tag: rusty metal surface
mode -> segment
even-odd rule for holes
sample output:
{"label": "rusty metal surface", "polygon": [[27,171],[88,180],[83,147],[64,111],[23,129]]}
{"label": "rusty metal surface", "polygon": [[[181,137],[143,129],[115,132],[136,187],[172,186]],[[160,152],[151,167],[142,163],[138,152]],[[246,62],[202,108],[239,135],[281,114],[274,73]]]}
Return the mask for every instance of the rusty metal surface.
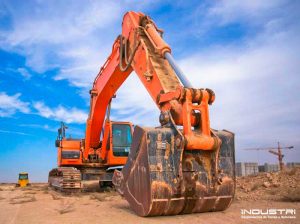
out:
{"label": "rusty metal surface", "polygon": [[184,150],[183,138],[179,131],[174,127],[154,128],[142,128],[137,125],[134,132],[132,148],[127,162],[122,171],[116,171],[112,181],[120,194],[122,194],[129,203],[131,208],[140,216],[175,215],[180,214],[213,211],[220,211],[226,209],[232,201],[234,196],[235,186],[234,135],[226,131],[212,131],[223,141],[219,150],[209,151],[196,150],[190,151]]}

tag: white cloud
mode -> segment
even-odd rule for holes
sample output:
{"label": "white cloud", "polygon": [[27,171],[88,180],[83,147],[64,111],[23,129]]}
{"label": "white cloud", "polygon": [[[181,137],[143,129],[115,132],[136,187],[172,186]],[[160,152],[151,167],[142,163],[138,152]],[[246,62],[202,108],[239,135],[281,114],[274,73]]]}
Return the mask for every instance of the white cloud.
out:
{"label": "white cloud", "polygon": [[281,33],[263,34],[253,39],[247,39],[241,45],[213,46],[202,51],[198,54],[192,55],[180,61],[181,66],[188,75],[192,82],[197,84],[204,83],[209,86],[214,85],[230,83],[236,81],[247,80],[252,81],[265,77],[269,77],[275,74],[288,75],[294,75],[295,72],[298,72],[298,56],[295,49],[299,49],[298,40],[292,36],[297,34],[290,30]]}
{"label": "white cloud", "polygon": [[147,8],[154,6],[155,2],[143,3],[132,1],[125,2],[103,1],[54,1],[50,2],[42,1],[36,1],[20,2],[17,7],[8,1],[3,3],[4,13],[11,18],[12,26],[9,30],[4,30],[0,32],[0,47],[8,51],[13,51],[26,56],[26,66],[30,67],[33,71],[40,73],[53,69],[59,69],[59,74],[54,77],[55,80],[67,79],[73,85],[86,88],[90,86],[101,65],[105,60],[109,54],[114,40],[121,31],[121,22],[123,14],[129,9],[134,9],[139,11],[143,8]]}
{"label": "white cloud", "polygon": [[[85,123],[87,118],[87,113],[79,109],[75,108],[66,108],[60,105],[58,107],[52,108],[48,107],[42,102],[35,102],[31,104],[27,102],[22,101],[20,98],[21,94],[19,93],[11,96],[6,94],[5,92],[0,92],[0,117],[9,117],[13,115],[18,112],[28,114],[33,112],[30,107],[31,106],[36,110],[39,116],[55,120],[62,121],[69,123]],[[52,129],[47,126],[43,126],[44,129]]]}
{"label": "white cloud", "polygon": [[0,128],[0,133],[12,134],[23,135],[30,136],[32,135],[22,132],[15,131],[1,130]]}
{"label": "white cloud", "polygon": [[66,108],[60,105],[59,106],[55,108],[51,108],[47,106],[42,102],[35,102],[34,104],[33,102],[33,107],[37,110],[37,114],[40,116],[47,118],[52,119],[59,121],[63,121],[69,123],[85,123],[87,118],[87,114],[83,111],[76,108]]}
{"label": "white cloud", "polygon": [[113,99],[112,104],[113,111],[112,114],[114,119],[129,121],[133,122],[136,125],[144,125],[153,126],[159,124],[158,120],[159,116],[159,108],[158,110],[155,102],[154,102],[138,77],[134,72],[125,82],[118,91],[116,95],[116,99]]}
{"label": "white cloud", "polygon": [[[121,16],[121,5],[115,2],[93,1],[76,2],[60,1],[49,2],[38,1],[20,2],[17,8],[9,2],[3,2],[5,14],[10,17],[12,22],[12,27],[8,30],[4,30],[0,32],[0,47],[8,51],[13,51],[26,56],[26,65],[36,72],[41,73],[54,68],[64,69],[68,69],[76,67],[88,67],[95,61],[91,61],[92,54],[83,61],[77,60],[77,56],[73,57],[63,53],[71,51],[75,52],[88,46],[95,52],[98,52],[97,56],[98,60],[104,50],[111,49],[105,44],[108,35],[106,33],[107,27],[113,26],[114,21]],[[96,73],[97,69],[92,71],[88,70],[80,73],[77,77],[81,77],[84,82],[87,78],[87,75]],[[62,74],[60,78],[65,78]],[[91,76],[87,79],[91,80]]]}
{"label": "white cloud", "polygon": [[87,36],[96,29],[105,27],[107,26],[118,17],[120,9],[120,5],[114,2],[92,1],[86,4],[72,2],[72,4],[65,2],[58,4],[53,4],[49,2],[34,2],[24,5],[19,6],[22,7],[33,7],[29,16],[27,12],[18,9],[7,3],[7,8],[13,19],[13,31],[8,33],[7,42],[14,46],[26,46],[38,43],[45,43],[58,44],[71,42]]}
{"label": "white cloud", "polygon": [[[280,0],[267,1],[245,0],[244,1],[234,0],[229,1],[223,0],[218,1],[205,1],[201,4],[195,6],[195,10],[185,17],[189,24],[189,25],[186,29],[187,34],[206,40],[209,36],[213,39],[218,37],[219,28],[221,36],[224,37],[224,42],[228,42],[227,38],[231,41],[236,40],[235,43],[240,40],[240,34],[244,37],[250,36],[255,37],[256,34],[268,30],[273,31],[282,29],[282,27],[288,27],[297,22],[299,13],[300,5],[298,1]],[[223,30],[228,29],[228,31],[232,30],[232,34],[229,33],[229,36],[224,36]]]}
{"label": "white cloud", "polygon": [[30,112],[29,103],[25,102],[24,102],[18,98],[22,95],[20,93],[10,96],[8,95],[4,92],[0,92],[0,117],[8,117],[16,113],[17,112],[28,113]]}
{"label": "white cloud", "polygon": [[[68,64],[61,66],[60,73],[53,78],[56,80],[61,80],[66,79],[73,85],[84,88],[90,88],[91,84],[99,69],[101,62],[105,60],[105,58],[100,50],[98,51],[91,46],[82,46],[75,49],[69,49],[59,52],[59,56],[63,58],[68,58],[71,62]],[[107,51],[107,55],[108,53],[110,51]]]}
{"label": "white cloud", "polygon": [[245,22],[246,21],[252,23],[258,23],[260,24],[266,22],[269,16],[278,10],[279,8],[284,6],[287,2],[283,0],[262,1],[256,0],[245,0],[241,1],[237,0],[226,1],[226,0],[219,1],[210,8],[207,13],[207,16],[216,20],[217,20],[220,25],[224,25],[233,22],[241,21]]}
{"label": "white cloud", "polygon": [[35,128],[42,129],[52,132],[57,132],[57,128],[53,127],[51,127],[47,124],[42,124],[44,125],[40,124],[21,124],[18,126],[22,127],[31,128]]}
{"label": "white cloud", "polygon": [[[58,7],[48,3],[40,3],[31,7],[34,9],[33,15],[29,17],[13,7],[9,7],[14,19],[14,29],[10,32],[6,34],[6,44],[12,50],[21,49],[21,53],[25,54],[27,59],[27,65],[32,69],[38,72],[42,72],[55,67],[59,68],[59,73],[53,78],[56,80],[62,80],[66,79],[73,85],[82,88],[88,101],[87,89],[89,89],[101,65],[110,54],[113,42],[117,36],[121,31],[121,25],[122,17],[127,8],[132,9],[133,5],[136,11],[141,8],[145,8],[149,9],[149,3],[139,3],[130,1],[121,4],[112,2],[107,3],[101,2],[94,2],[85,5],[72,2],[72,6],[62,3]],[[131,120],[139,124],[153,124],[153,117],[156,125],[158,122],[158,110],[139,80],[133,74],[120,90],[113,106],[119,111],[114,113],[118,119]],[[49,118],[57,120],[63,120],[62,117],[58,117],[54,110],[44,105],[34,104],[39,110],[40,115]],[[128,105],[132,105],[133,108],[137,108],[136,112],[132,114],[128,112]],[[158,3],[151,2],[151,7]],[[132,93],[128,89],[135,89]],[[144,105],[146,100],[149,105]]]}
{"label": "white cloud", "polygon": [[26,68],[18,68],[17,71],[18,72],[26,79],[24,80],[27,80],[31,78],[31,75]]}

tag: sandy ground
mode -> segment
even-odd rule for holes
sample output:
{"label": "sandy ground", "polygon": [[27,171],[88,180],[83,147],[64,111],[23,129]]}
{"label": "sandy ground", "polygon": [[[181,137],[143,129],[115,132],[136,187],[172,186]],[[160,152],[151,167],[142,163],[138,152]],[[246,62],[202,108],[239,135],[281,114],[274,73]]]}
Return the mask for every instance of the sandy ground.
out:
{"label": "sandy ground", "polygon": [[[221,212],[195,214],[161,217],[152,217],[144,218],[136,216],[130,209],[128,203],[113,191],[109,192],[95,193],[82,193],[75,195],[67,196],[47,188],[47,184],[34,184],[30,187],[26,188],[16,188],[11,184],[2,184],[0,187],[0,223],[6,224],[13,223],[93,223],[187,223],[211,223],[216,224],[223,223],[300,223],[300,202],[287,202],[267,200],[247,200],[236,199],[228,210]],[[285,208],[296,209],[297,214],[295,219],[242,219],[240,209],[255,209],[257,208],[261,209],[278,208]]]}

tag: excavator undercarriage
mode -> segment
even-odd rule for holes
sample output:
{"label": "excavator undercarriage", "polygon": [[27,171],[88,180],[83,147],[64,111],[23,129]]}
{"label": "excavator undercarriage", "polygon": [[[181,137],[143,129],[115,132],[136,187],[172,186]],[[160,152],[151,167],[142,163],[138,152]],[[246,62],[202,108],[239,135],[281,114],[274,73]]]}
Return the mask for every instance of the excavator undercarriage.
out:
{"label": "excavator undercarriage", "polygon": [[49,186],[58,191],[65,193],[73,193],[95,191],[99,191],[103,188],[108,187],[112,187],[112,178],[115,170],[122,170],[122,165],[117,167],[105,168],[106,167],[98,168],[90,168],[82,167],[78,168],[74,167],[60,167],[52,169],[49,173],[48,180]]}
{"label": "excavator undercarriage", "polygon": [[72,193],[81,191],[82,187],[81,180],[81,174],[79,170],[73,167],[58,167],[60,168],[55,168],[50,171],[49,174],[48,180],[49,186],[54,188],[55,189],[60,191]]}

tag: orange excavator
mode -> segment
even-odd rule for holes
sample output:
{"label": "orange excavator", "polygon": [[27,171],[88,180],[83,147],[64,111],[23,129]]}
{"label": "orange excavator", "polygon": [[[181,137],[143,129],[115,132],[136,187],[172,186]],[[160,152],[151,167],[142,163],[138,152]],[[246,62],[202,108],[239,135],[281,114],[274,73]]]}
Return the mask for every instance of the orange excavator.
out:
{"label": "orange excavator", "polygon": [[[122,26],[122,32],[115,41],[110,55],[102,67],[93,84],[91,91],[90,112],[87,121],[85,139],[80,140],[68,139],[61,135],[56,142],[58,149],[58,168],[51,170],[49,177],[49,183],[61,187],[67,187],[75,183],[72,179],[82,180],[94,174],[102,182],[111,179],[116,189],[128,202],[131,208],[140,216],[175,215],[179,214],[214,211],[220,211],[226,209],[233,200],[235,189],[235,174],[234,133],[225,130],[219,131],[210,128],[209,107],[215,100],[215,94],[211,89],[194,88],[177,65],[171,53],[171,47],[162,39],[163,31],[159,29],[150,17],[143,14],[129,11],[124,16]],[[144,86],[161,112],[159,117],[160,127],[150,128],[135,126],[132,133],[133,124],[126,122],[114,122],[109,119],[110,103],[116,92],[132,72],[136,73]],[[64,133],[65,126],[61,126],[61,133]],[[75,172],[81,177],[76,177]]]}

